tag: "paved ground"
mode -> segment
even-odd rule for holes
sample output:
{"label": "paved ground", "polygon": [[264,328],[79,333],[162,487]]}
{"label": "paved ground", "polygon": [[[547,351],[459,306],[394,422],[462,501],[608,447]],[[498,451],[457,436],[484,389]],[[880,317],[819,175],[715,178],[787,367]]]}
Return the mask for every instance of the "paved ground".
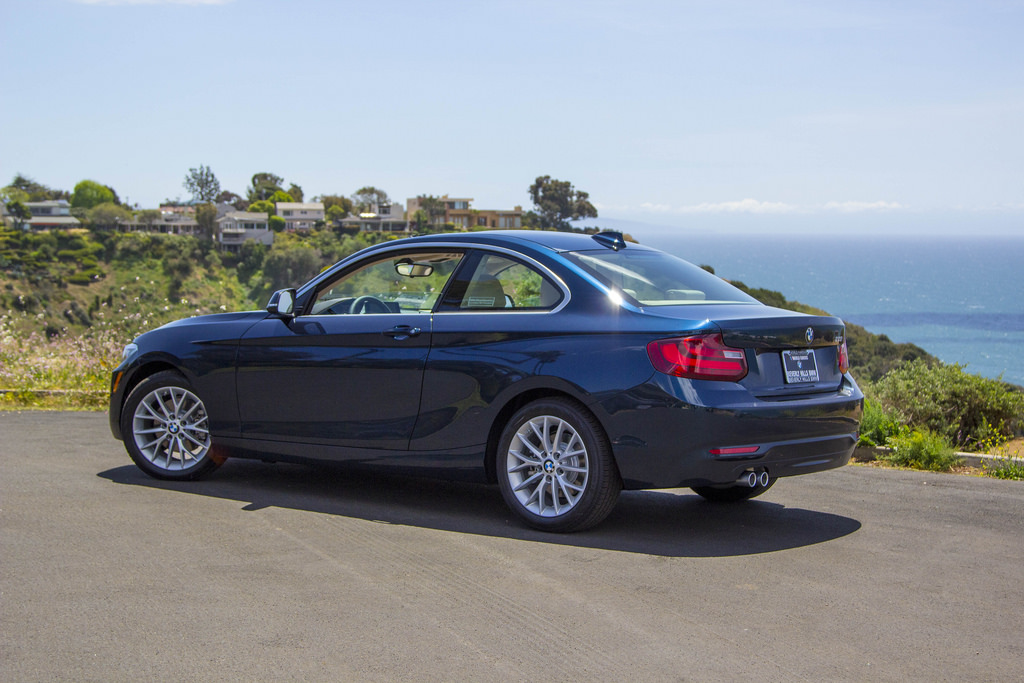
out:
{"label": "paved ground", "polygon": [[609,521],[591,532],[561,537],[529,531],[510,518],[494,488],[231,460],[206,482],[170,485],[150,480],[137,471],[109,433],[102,413],[0,413],[0,680],[342,680],[397,681],[513,680],[1006,681],[1024,678],[1024,483],[855,467],[782,481],[762,499],[732,508],[714,507],[683,491],[625,493]]}

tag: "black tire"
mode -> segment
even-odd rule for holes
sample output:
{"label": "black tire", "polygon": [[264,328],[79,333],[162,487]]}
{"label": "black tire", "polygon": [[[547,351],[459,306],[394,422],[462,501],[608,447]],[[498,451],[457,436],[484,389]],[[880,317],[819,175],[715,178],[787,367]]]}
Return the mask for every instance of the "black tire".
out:
{"label": "black tire", "polygon": [[572,532],[592,527],[606,518],[616,503],[622,484],[607,438],[597,420],[577,402],[566,399],[552,398],[532,402],[515,413],[504,428],[496,454],[495,469],[503,498],[510,509],[531,527],[552,532]]}
{"label": "black tire", "polygon": [[732,503],[752,499],[766,492],[775,482],[777,478],[769,478],[767,485],[751,487],[743,485],[736,485],[724,487],[692,487],[693,491],[708,501],[719,503]]}
{"label": "black tire", "polygon": [[163,371],[144,379],[130,392],[121,415],[121,430],[127,452],[138,467],[153,478],[173,480],[191,480],[200,478],[216,469],[224,460],[214,449],[208,429],[209,419],[203,402],[193,391],[186,379],[177,372]]}

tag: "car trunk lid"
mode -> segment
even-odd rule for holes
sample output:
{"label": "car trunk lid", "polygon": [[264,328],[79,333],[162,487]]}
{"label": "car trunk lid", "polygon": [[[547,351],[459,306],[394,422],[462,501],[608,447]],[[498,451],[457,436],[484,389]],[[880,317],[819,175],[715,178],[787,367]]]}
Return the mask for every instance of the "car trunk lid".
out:
{"label": "car trunk lid", "polygon": [[840,348],[845,340],[845,326],[840,319],[830,316],[795,315],[782,317],[774,315],[750,317],[717,317],[712,321],[720,328],[724,344],[745,350],[749,374],[740,382],[757,397],[768,399],[775,398],[782,399],[813,393],[835,391],[843,381],[839,366]]}

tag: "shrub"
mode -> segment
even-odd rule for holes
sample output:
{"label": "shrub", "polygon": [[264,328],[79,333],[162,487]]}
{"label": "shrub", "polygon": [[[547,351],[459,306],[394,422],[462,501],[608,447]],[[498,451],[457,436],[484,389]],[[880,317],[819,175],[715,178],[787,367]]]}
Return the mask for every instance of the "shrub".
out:
{"label": "shrub", "polygon": [[953,449],[941,435],[927,429],[906,431],[888,438],[886,444],[892,451],[878,455],[879,459],[894,465],[934,471],[947,471],[961,462],[960,458],[955,455]]}
{"label": "shrub", "polygon": [[902,431],[903,427],[898,415],[890,411],[885,411],[879,403],[869,399],[865,399],[858,444],[862,446],[883,446],[889,438],[898,434]]}
{"label": "shrub", "polygon": [[275,245],[269,252],[263,263],[263,273],[269,279],[272,290],[299,286],[318,272],[322,264],[318,253],[314,248],[300,246],[288,248]]}
{"label": "shrub", "polygon": [[977,449],[981,441],[991,437],[993,429],[999,429],[1006,437],[1018,433],[1024,425],[1024,393],[1010,384],[966,373],[959,364],[947,365],[941,364],[931,365],[916,359],[888,373],[874,387],[875,398],[885,410],[894,412],[907,425],[917,428],[926,428],[943,435],[954,445],[962,448]]}
{"label": "shrub", "polygon": [[985,467],[985,474],[996,478],[1012,480],[1024,480],[1024,461],[1007,456],[996,458],[992,464]]}

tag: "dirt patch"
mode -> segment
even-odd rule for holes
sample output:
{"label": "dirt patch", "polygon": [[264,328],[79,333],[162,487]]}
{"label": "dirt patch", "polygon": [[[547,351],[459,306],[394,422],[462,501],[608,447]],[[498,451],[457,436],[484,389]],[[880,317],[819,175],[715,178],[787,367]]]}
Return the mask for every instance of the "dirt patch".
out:
{"label": "dirt patch", "polygon": [[989,453],[992,455],[1007,457],[1024,457],[1024,437],[1018,437],[1008,442],[1002,446]]}

